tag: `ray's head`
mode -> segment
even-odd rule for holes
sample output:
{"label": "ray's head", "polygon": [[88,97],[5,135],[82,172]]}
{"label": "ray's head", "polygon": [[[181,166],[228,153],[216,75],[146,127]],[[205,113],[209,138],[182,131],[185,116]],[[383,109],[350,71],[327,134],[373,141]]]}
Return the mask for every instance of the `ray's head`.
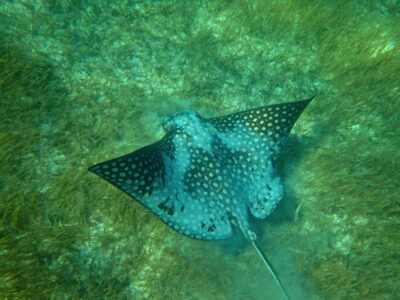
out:
{"label": "ray's head", "polygon": [[204,120],[196,111],[187,109],[167,116],[163,118],[162,123],[163,128],[167,132],[178,130],[185,130],[189,127],[192,127],[197,125]]}

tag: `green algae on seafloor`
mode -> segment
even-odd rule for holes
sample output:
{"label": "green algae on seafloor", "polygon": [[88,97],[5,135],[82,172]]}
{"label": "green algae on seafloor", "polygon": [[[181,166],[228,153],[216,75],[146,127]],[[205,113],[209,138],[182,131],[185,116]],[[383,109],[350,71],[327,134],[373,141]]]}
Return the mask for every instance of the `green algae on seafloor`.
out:
{"label": "green algae on seafloor", "polygon": [[399,264],[398,244],[400,240],[398,187],[399,177],[399,74],[400,68],[399,1],[282,1],[192,1],[189,6],[186,1],[22,1],[3,1],[0,8],[0,296],[21,298],[246,299],[263,299],[265,290],[273,292],[272,281],[254,280],[265,276],[263,267],[250,270],[248,265],[257,265],[251,249],[237,247],[237,257],[229,256],[224,248],[205,245],[183,238],[166,228],[140,206],[86,174],[86,167],[93,161],[141,147],[158,139],[157,122],[163,116],[183,108],[193,108],[210,117],[271,103],[281,103],[316,90],[316,101],[295,129],[281,167],[286,183],[287,196],[276,216],[259,225],[263,245],[302,299],[394,299],[400,289],[398,280]]}

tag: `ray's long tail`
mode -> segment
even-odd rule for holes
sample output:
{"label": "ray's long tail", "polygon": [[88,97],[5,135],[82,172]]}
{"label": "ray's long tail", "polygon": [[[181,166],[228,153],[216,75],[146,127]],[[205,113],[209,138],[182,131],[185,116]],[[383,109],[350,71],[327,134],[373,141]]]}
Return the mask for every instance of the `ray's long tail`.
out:
{"label": "ray's long tail", "polygon": [[260,247],[255,239],[254,240],[250,240],[250,241],[254,247],[264,263],[268,269],[270,273],[279,287],[282,292],[285,296],[287,300],[291,300],[290,296],[289,295],[283,285],[280,279],[279,278],[278,274],[275,270],[273,266],[265,254]]}
{"label": "ray's long tail", "polygon": [[233,224],[239,227],[245,237],[253,246],[259,255],[272,276],[280,289],[287,300],[292,300],[283,285],[280,279],[279,278],[278,274],[264,252],[263,252],[261,248],[258,244],[257,241],[257,237],[255,233],[249,228],[245,228],[241,222],[238,222],[234,219],[232,219]]}

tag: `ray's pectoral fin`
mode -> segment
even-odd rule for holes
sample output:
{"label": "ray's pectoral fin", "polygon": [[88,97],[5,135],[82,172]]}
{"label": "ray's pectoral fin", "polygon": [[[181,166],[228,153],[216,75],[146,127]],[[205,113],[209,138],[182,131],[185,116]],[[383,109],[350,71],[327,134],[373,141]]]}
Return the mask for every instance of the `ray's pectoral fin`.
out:
{"label": "ray's pectoral fin", "polygon": [[233,131],[237,133],[232,138],[239,138],[243,131],[237,130],[238,124],[243,125],[259,135],[262,136],[268,137],[271,143],[275,146],[272,150],[276,152],[275,155],[279,154],[279,151],[284,143],[295,123],[303,111],[314,98],[314,96],[305,100],[294,102],[269,105],[243,111],[220,117],[213,118],[208,120],[221,132]]}
{"label": "ray's pectoral fin", "polygon": [[127,155],[97,164],[88,169],[111,183],[145,206],[169,226],[180,233],[193,238],[211,240],[225,239],[232,235],[232,228],[225,210],[218,206],[206,202],[206,195],[200,191],[189,187],[192,181],[188,176],[189,168],[185,166],[183,149],[181,145],[173,143],[171,139],[174,135],[170,134],[157,143],[147,146]]}

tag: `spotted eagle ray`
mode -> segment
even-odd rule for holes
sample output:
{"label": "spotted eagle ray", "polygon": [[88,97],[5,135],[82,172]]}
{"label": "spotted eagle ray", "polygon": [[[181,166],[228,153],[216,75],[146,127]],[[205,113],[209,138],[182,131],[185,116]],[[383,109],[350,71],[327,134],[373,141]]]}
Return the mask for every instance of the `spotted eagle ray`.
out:
{"label": "spotted eagle ray", "polygon": [[272,265],[257,243],[257,237],[249,223],[249,213],[260,220],[269,216],[283,197],[283,187],[275,165],[282,148],[295,122],[312,98],[301,101],[264,106],[220,117],[206,119],[193,110],[184,110],[168,116],[163,119],[162,125],[166,133],[162,139],[129,154],[94,165],[88,169],[95,173],[126,193],[149,209],[170,227],[183,235],[202,240],[217,240],[229,238],[233,233],[232,224],[238,227],[255,248],[286,298],[290,298]]}

